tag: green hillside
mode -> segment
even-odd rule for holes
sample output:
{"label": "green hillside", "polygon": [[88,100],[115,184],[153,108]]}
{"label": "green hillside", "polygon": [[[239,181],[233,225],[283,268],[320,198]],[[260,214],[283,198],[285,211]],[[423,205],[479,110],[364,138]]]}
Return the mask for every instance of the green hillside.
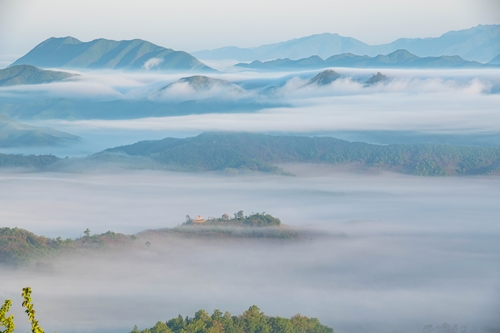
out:
{"label": "green hillside", "polygon": [[103,249],[116,246],[131,244],[134,240],[129,236],[109,231],[103,234],[97,235],[80,237],[74,240],[69,238],[64,240],[60,237],[53,239],[37,235],[24,229],[16,228],[0,228],[0,264],[14,265],[25,264],[37,259],[47,258],[52,255],[70,253],[76,250],[87,249]]}
{"label": "green hillside", "polygon": [[141,156],[148,157],[160,164],[172,169],[182,171],[239,170],[249,170],[276,173],[284,173],[276,164],[294,163],[343,164],[352,164],[361,168],[376,170],[385,170],[425,176],[450,175],[492,174],[500,172],[500,148],[456,146],[433,144],[401,144],[379,145],[348,141],[327,137],[278,136],[246,133],[204,133],[196,137],[181,139],[168,138],[155,141],[143,141],[135,144],[109,149],[93,156],[98,159],[113,154],[119,154],[123,156]]}
{"label": "green hillside", "polygon": [[11,66],[28,64],[44,68],[77,68],[100,69],[121,69],[136,70],[141,69],[164,70],[184,70],[211,71],[213,70],[188,53],[165,48],[140,39],[121,41],[98,39],[88,42],[82,42],[72,37],[56,38],[52,37],[38,45],[25,55],[14,62]]}
{"label": "green hillside", "polygon": [[74,77],[79,75],[59,71],[43,70],[31,65],[17,65],[0,70],[0,86],[24,85],[29,84],[37,84],[55,82]]}
{"label": "green hillside", "polygon": [[253,214],[249,216],[237,216],[238,212],[233,219],[211,219],[202,224],[195,224],[189,221],[182,225],[173,228],[155,229],[146,230],[133,235],[128,235],[111,231],[101,234],[92,235],[89,229],[85,230],[82,236],[74,239],[69,238],[64,240],[60,237],[54,239],[40,236],[21,228],[10,228],[6,227],[0,228],[0,264],[13,265],[21,265],[31,263],[38,260],[49,259],[51,256],[69,254],[84,250],[99,251],[113,249],[120,251],[126,248],[137,248],[142,249],[151,245],[166,243],[173,237],[177,239],[195,238],[202,239],[240,239],[297,240],[302,233],[307,234],[309,239],[314,233],[298,231],[288,227],[283,227],[280,220],[268,214]]}
{"label": "green hillside", "polygon": [[185,333],[189,332],[204,333],[334,333],[333,329],[323,325],[315,318],[309,318],[298,314],[290,318],[272,317],[265,315],[257,306],[253,305],[248,310],[237,316],[233,316],[228,312],[223,313],[219,310],[214,310],[213,314],[209,315],[206,311],[202,310],[197,311],[192,318],[179,316],[163,322],[159,320],[153,327],[140,330],[136,327],[129,333]]}

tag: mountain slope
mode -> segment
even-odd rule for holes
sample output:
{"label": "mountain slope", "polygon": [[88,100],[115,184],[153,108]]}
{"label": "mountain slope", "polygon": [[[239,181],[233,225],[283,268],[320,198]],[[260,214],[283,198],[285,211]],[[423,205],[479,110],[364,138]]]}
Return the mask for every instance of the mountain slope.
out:
{"label": "mountain slope", "polygon": [[38,45],[25,55],[14,62],[11,66],[24,64],[28,64],[40,67],[106,69],[127,69],[131,70],[144,69],[167,70],[187,70],[208,71],[213,70],[188,53],[165,48],[140,39],[121,41],[98,39],[88,42],[82,42],[72,36],[62,38],[50,38]]}
{"label": "mountain slope", "polygon": [[324,59],[336,54],[349,53],[372,56],[391,53],[399,49],[405,49],[420,57],[437,56],[452,56],[457,55],[467,60],[487,63],[500,53],[500,25],[479,25],[469,29],[448,32],[438,37],[426,38],[401,38],[391,43],[379,45],[368,45],[356,39],[328,33],[313,35],[287,41],[250,48],[227,47],[211,50],[205,50],[192,53],[201,59],[213,60],[220,59],[234,59],[240,61],[267,60],[288,58],[294,60],[305,58],[316,55]]}
{"label": "mountain slope", "polygon": [[185,77],[178,80],[160,89],[161,90],[172,88],[178,85],[185,84],[191,88],[196,91],[208,91],[217,87],[233,89],[237,91],[244,91],[240,87],[227,80],[216,79],[200,75]]}
{"label": "mountain slope", "polygon": [[77,74],[72,74],[64,72],[57,71],[43,70],[33,66],[29,65],[17,65],[0,70],[0,86],[6,86],[30,84],[37,84],[54,82],[77,76]]}
{"label": "mountain slope", "polygon": [[331,67],[371,68],[468,68],[491,67],[495,65],[485,65],[477,62],[467,61],[458,56],[423,57],[419,57],[405,50],[398,50],[386,55],[379,55],[375,57],[364,56],[360,56],[348,53],[333,56],[324,60],[316,56],[298,60],[284,59],[279,59],[266,62],[256,61],[249,63],[240,63],[235,66],[253,69],[264,70],[279,70],[302,69],[317,69]]}
{"label": "mountain slope", "polygon": [[65,145],[75,143],[81,139],[77,136],[76,136],[49,128],[45,128],[26,125],[13,120],[0,114],[0,147],[4,148],[7,147],[23,147],[46,146]]}
{"label": "mountain slope", "polygon": [[493,65],[500,65],[500,54],[494,58],[490,61],[489,60],[488,64]]}
{"label": "mountain slope", "polygon": [[315,84],[321,86],[330,84],[342,76],[338,73],[332,70],[326,70],[319,73],[314,77],[308,81],[308,84]]}

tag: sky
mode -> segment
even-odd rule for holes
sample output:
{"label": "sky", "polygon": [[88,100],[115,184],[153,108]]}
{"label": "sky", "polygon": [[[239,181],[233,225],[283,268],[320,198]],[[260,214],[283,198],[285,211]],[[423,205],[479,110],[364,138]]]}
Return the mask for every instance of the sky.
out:
{"label": "sky", "polygon": [[0,0],[0,57],[13,57],[27,52],[37,44],[50,37],[72,36],[84,41],[100,38],[123,39],[141,38],[163,46],[188,52],[231,45],[249,47],[291,39],[318,33],[328,32],[356,38],[368,44],[387,43],[401,37],[435,37],[451,30],[465,29],[481,24],[500,24],[500,2],[496,0],[347,0],[265,0],[243,1],[216,0],[208,1],[198,0],[172,1],[148,0],[139,1],[133,0]]}

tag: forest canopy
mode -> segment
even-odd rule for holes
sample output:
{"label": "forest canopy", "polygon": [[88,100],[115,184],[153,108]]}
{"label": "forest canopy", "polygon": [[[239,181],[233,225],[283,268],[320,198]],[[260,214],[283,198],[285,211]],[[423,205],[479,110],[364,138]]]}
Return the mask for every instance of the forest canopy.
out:
{"label": "forest canopy", "polygon": [[298,314],[290,318],[275,317],[267,316],[255,305],[254,305],[240,315],[234,316],[227,312],[223,313],[216,309],[211,316],[205,310],[200,310],[196,312],[193,318],[179,316],[166,321],[167,322],[158,321],[153,327],[140,330],[136,327],[129,333],[334,333],[333,329],[321,324],[318,319],[305,317]]}

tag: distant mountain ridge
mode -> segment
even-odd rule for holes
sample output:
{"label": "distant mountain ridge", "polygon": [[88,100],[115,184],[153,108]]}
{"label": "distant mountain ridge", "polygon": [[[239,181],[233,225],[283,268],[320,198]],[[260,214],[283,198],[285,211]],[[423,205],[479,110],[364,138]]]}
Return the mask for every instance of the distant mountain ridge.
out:
{"label": "distant mountain ridge", "polygon": [[121,41],[102,39],[84,42],[72,37],[56,38],[52,37],[39,44],[25,55],[14,62],[11,66],[27,64],[43,68],[75,68],[98,69],[116,69],[137,70],[141,69],[158,70],[180,70],[213,71],[213,70],[188,53],[165,48],[143,40],[138,39]]}
{"label": "distant mountain ridge", "polygon": [[240,63],[235,66],[253,69],[264,70],[314,69],[333,67],[376,68],[470,68],[491,67],[496,65],[482,64],[478,62],[464,60],[458,56],[423,57],[419,57],[405,50],[398,50],[386,55],[379,55],[375,57],[364,56],[360,56],[350,53],[346,53],[330,57],[324,60],[318,56],[310,56],[312,57],[297,60],[285,59],[279,59],[263,62],[257,60],[250,63]]}
{"label": "distant mountain ridge", "polygon": [[0,114],[0,148],[11,147],[29,147],[52,146],[56,146],[72,144],[80,141],[80,137],[49,128],[32,126],[18,122],[10,118]]}
{"label": "distant mountain ridge", "polygon": [[354,38],[328,33],[318,34],[252,48],[241,48],[233,46],[220,48],[212,50],[204,50],[191,53],[201,59],[209,60],[230,59],[241,61],[249,61],[258,60],[263,61],[287,58],[294,60],[311,57],[315,55],[325,59],[334,55],[345,53],[351,53],[360,55],[375,56],[379,54],[387,54],[400,49],[405,49],[420,57],[452,56],[457,55],[467,60],[487,63],[500,54],[500,25],[479,25],[473,28],[456,31],[450,31],[438,37],[426,38],[401,38],[391,43],[379,45],[369,45]]}
{"label": "distant mountain ridge", "polygon": [[17,65],[0,70],[0,86],[7,86],[29,84],[37,84],[55,82],[74,77],[79,75],[58,71],[43,70],[34,66],[28,65]]}

